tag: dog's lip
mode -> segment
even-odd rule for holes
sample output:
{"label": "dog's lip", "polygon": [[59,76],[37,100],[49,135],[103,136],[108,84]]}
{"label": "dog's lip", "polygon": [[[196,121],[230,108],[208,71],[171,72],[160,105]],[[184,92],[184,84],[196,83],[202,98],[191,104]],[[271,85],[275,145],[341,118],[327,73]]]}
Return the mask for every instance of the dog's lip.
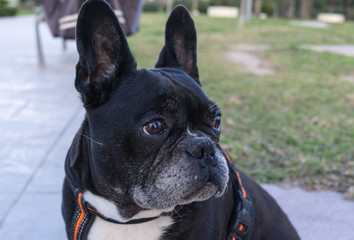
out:
{"label": "dog's lip", "polygon": [[[206,199],[214,195],[216,196],[220,196],[223,194],[223,190],[222,181],[217,175],[214,168],[210,166],[208,166],[207,173],[207,174],[200,178],[205,180],[200,181],[198,185],[194,188],[194,190],[183,197],[183,200],[188,200],[195,198],[199,198],[200,196],[199,197],[200,193],[203,197],[206,195],[210,196],[205,198]],[[209,192],[209,194],[205,193]]]}
{"label": "dog's lip", "polygon": [[[183,197],[183,200],[188,200],[188,201],[198,196],[198,194],[202,192],[203,191],[208,191],[210,188],[211,193],[207,195],[211,195],[208,197],[210,197],[215,194],[215,193],[217,190],[218,189],[216,185],[209,181],[208,180],[205,184],[199,187],[198,187],[190,193]],[[213,191],[212,190],[212,188],[215,188],[215,191]]]}
{"label": "dog's lip", "polygon": [[166,214],[171,212],[176,208],[174,207],[178,206],[177,204],[170,207],[165,208],[161,209],[157,208],[152,208],[144,206],[144,204],[143,204],[137,199],[135,199],[136,204],[141,208],[144,210],[161,210],[161,214]]}
{"label": "dog's lip", "polygon": [[225,190],[223,189],[221,188],[223,187],[218,187],[218,188],[215,194],[215,198],[216,196],[217,198],[222,196],[224,194]]}
{"label": "dog's lip", "polygon": [[141,208],[146,209],[146,205],[145,207],[143,203],[138,200],[140,199],[134,199],[137,205]]}

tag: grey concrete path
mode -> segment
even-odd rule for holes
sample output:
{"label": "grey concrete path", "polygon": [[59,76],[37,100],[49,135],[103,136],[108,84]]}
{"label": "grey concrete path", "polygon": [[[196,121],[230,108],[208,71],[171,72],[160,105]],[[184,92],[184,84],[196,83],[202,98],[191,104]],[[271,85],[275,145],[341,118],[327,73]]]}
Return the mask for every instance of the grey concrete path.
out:
{"label": "grey concrete path", "polygon": [[[73,87],[74,77],[74,68],[77,58],[74,42],[69,42],[67,52],[62,51],[62,44],[60,40],[53,39],[44,24],[41,27],[43,43],[47,67],[43,69],[38,69],[34,37],[34,17],[24,17],[20,18],[0,18],[0,27],[2,34],[0,40],[0,218],[0,240],[39,240],[43,239],[58,240],[65,239],[64,226],[61,216],[60,208],[61,200],[61,186],[64,175],[63,164],[66,153],[73,137],[83,118],[83,111],[77,94]],[[294,223],[303,239],[316,240],[330,240],[335,239],[354,240],[354,203],[343,200],[339,194],[331,192],[311,193],[296,188],[288,190],[282,189],[273,185],[265,185],[266,189],[274,195]]]}
{"label": "grey concrete path", "polygon": [[64,175],[63,164],[67,149],[75,132],[83,118],[83,113],[78,96],[73,87],[75,65],[77,58],[74,42],[68,42],[68,51],[64,52],[62,48],[62,42],[51,37],[45,24],[41,26],[43,45],[47,66],[44,70],[38,68],[35,44],[34,17],[22,17],[20,18],[0,18],[0,28],[2,32],[0,40],[0,153],[0,239],[6,240],[15,239],[26,239],[30,240],[41,239],[65,239],[64,228],[60,210],[62,180]]}
{"label": "grey concrete path", "polygon": [[354,240],[354,202],[344,200],[340,193],[327,191],[317,192],[308,192],[299,188],[287,189],[283,189],[277,186],[266,184],[261,185],[274,197],[286,213],[295,226],[302,239],[307,240],[331,240],[335,239],[342,240]]}
{"label": "grey concrete path", "polygon": [[319,52],[327,52],[344,55],[347,56],[354,57],[354,45],[300,45],[299,47],[303,49],[307,49]]}

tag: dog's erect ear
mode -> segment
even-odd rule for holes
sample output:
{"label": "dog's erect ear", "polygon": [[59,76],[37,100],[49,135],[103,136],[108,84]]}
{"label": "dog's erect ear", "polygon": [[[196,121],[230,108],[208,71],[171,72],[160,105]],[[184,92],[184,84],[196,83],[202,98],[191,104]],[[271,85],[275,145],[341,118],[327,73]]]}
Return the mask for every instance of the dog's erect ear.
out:
{"label": "dog's erect ear", "polygon": [[94,107],[106,101],[115,85],[118,83],[120,74],[136,69],[136,63],[131,53],[124,33],[115,14],[110,6],[104,0],[89,0],[82,6],[77,20],[76,35],[77,48],[79,53],[79,61],[76,68],[75,88],[81,93],[85,107],[90,108]]}
{"label": "dog's erect ear", "polygon": [[183,6],[177,6],[172,12],[166,24],[165,37],[165,45],[161,52],[158,60],[155,67],[182,67],[185,72],[194,79],[196,80],[199,85],[200,85],[198,69],[197,64],[197,41],[196,32],[193,20],[190,15],[187,9]]}

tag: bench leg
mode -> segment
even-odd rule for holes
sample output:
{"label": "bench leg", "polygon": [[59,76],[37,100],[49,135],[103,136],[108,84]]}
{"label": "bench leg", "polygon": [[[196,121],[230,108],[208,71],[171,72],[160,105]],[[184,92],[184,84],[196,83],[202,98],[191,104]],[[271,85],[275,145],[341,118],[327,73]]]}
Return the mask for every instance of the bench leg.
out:
{"label": "bench leg", "polygon": [[42,49],[40,36],[39,31],[39,25],[41,22],[43,18],[43,15],[40,13],[36,15],[35,21],[35,25],[36,41],[37,52],[39,64],[40,69],[45,67],[45,63],[43,55],[43,53]]}
{"label": "bench leg", "polygon": [[63,37],[63,50],[66,51],[67,50],[67,46],[66,41]]}

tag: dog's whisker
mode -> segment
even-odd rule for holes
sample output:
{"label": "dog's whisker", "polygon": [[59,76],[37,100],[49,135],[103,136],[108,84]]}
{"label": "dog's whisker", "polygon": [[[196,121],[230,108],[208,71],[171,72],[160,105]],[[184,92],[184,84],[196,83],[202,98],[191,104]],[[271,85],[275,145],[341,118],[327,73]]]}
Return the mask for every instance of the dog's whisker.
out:
{"label": "dog's whisker", "polygon": [[80,134],[80,135],[88,139],[92,142],[98,144],[98,145],[103,146],[103,143],[96,141],[90,137],[81,133]]}
{"label": "dog's whisker", "polygon": [[173,209],[174,212],[181,218],[183,218],[181,216],[176,209]]}

